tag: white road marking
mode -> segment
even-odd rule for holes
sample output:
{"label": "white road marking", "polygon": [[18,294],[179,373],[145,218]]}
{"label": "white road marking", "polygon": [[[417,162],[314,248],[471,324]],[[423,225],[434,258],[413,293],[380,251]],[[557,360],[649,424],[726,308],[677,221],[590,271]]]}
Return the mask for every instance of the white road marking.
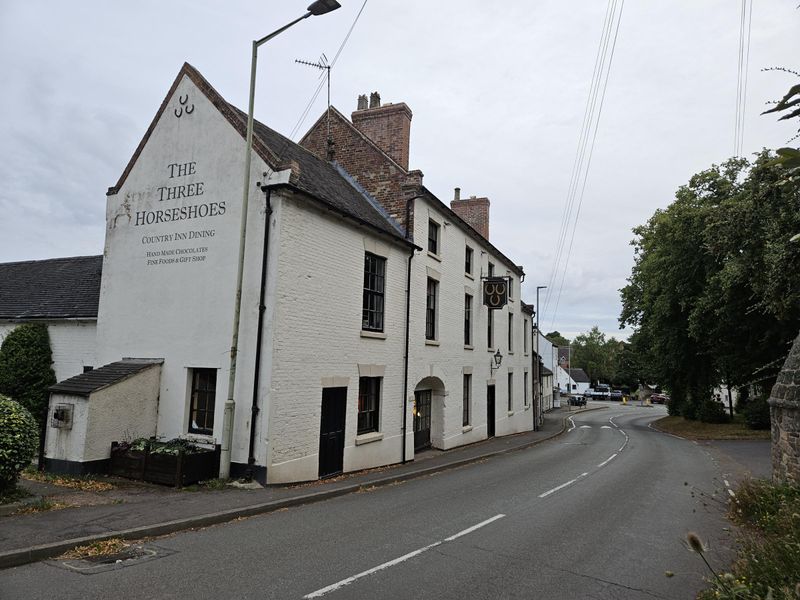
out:
{"label": "white road marking", "polygon": [[583,425],[579,427],[582,429],[588,429],[592,427],[589,425]]}
{"label": "white road marking", "polygon": [[601,429],[611,429],[613,428],[607,425],[603,425],[602,427],[601,425]]}
{"label": "white road marking", "polygon": [[568,433],[575,429],[576,427],[576,426],[573,420],[573,417],[569,417],[568,419],[571,424],[571,426],[569,430],[568,429]]}
{"label": "white road marking", "polygon": [[505,514],[499,514],[493,517],[459,532],[442,540],[438,541],[372,568],[328,586],[303,596],[304,599],[317,598],[348,585],[364,577],[396,565],[408,560],[444,543],[455,540],[506,516]]}
{"label": "white road marking", "polygon": [[616,453],[598,465],[597,464],[598,468],[601,468],[607,464],[612,460],[619,454]]}
{"label": "white road marking", "polygon": [[623,436],[624,436],[625,440],[621,446],[619,447],[618,452],[622,452],[622,451],[626,446],[629,440],[628,434],[616,424],[613,420],[614,417],[610,417],[609,421],[614,427],[618,429]]}
{"label": "white road marking", "polygon": [[576,482],[584,477],[588,476],[588,471],[575,478],[548,491],[543,493],[538,496],[539,498],[543,498],[548,496]]}

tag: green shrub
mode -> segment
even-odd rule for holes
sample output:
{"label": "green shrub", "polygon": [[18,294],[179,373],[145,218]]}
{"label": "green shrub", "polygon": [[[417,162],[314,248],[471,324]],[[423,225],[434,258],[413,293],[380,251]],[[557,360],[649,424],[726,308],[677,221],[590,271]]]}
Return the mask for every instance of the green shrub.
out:
{"label": "green shrub", "polygon": [[17,327],[8,334],[0,347],[0,393],[17,401],[27,409],[42,427],[46,418],[49,396],[48,388],[57,382],[52,366],[52,355],[49,337],[46,325],[39,323],[25,323]]}
{"label": "green shrub", "polygon": [[698,418],[701,422],[708,423],[728,423],[730,420],[730,416],[723,404],[712,399],[706,399],[700,403],[698,414]]}
{"label": "green shrub", "polygon": [[35,421],[27,409],[18,403],[4,396],[0,396],[0,493],[10,489],[14,487],[21,471],[31,462],[38,445],[38,429]]}
{"label": "green shrub", "polygon": [[770,429],[771,425],[770,416],[770,409],[767,400],[763,395],[753,399],[748,402],[744,411],[745,422],[748,428],[752,429],[761,430]]}

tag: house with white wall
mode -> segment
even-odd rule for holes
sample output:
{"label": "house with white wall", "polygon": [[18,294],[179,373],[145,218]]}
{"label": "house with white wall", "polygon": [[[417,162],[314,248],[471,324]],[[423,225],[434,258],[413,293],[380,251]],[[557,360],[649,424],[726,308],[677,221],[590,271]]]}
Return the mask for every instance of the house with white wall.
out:
{"label": "house with white wall", "polygon": [[[245,115],[230,104],[191,66],[185,63],[116,184],[107,191],[105,240],[97,315],[95,366],[145,365],[149,391],[134,399],[129,388],[124,391],[126,406],[138,402],[143,413],[152,415],[157,438],[181,437],[203,444],[223,444],[223,414],[228,388],[240,223],[246,222],[241,306],[230,452],[232,475],[249,474],[267,483],[302,481],[409,460],[428,447],[444,449],[533,428],[532,385],[533,344],[531,318],[520,297],[524,271],[488,240],[488,198],[473,198],[444,203],[422,184],[422,174],[407,167],[410,112],[405,105],[359,106],[359,118],[335,125],[334,157],[316,151],[316,125],[299,146],[261,123],[255,123],[248,213],[241,212]],[[87,439],[91,427],[77,427],[71,432],[49,430],[48,468],[73,472],[103,467],[96,440]],[[78,375],[61,382],[53,395],[62,404],[68,390],[83,390],[80,414],[92,415],[92,398],[112,399],[118,382],[98,390],[96,376]],[[484,283],[488,278],[508,290],[507,301],[490,311],[484,303]],[[104,420],[103,435],[125,437],[126,420],[119,414],[112,424]],[[370,165],[347,158],[360,153]]]}
{"label": "house with white wall", "polygon": [[96,363],[96,327],[102,265],[102,256],[83,256],[0,264],[0,342],[21,323],[35,322],[47,325],[52,353],[53,367],[57,380],[63,380],[91,369]]}

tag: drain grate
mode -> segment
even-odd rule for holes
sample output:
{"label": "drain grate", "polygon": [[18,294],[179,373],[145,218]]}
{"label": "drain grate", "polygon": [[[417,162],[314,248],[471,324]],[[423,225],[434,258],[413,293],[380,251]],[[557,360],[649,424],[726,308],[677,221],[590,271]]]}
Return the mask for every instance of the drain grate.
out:
{"label": "drain grate", "polygon": [[153,545],[137,545],[132,546],[121,552],[109,555],[88,557],[81,559],[72,559],[53,561],[48,561],[51,565],[71,571],[89,575],[138,565],[174,554],[176,551]]}

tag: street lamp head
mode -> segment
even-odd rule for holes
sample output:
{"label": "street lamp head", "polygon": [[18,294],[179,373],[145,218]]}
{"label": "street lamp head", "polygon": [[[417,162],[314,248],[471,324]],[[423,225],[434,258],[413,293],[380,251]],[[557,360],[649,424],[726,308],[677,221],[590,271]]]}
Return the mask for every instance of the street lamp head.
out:
{"label": "street lamp head", "polygon": [[307,7],[307,11],[312,15],[317,16],[325,14],[341,7],[341,6],[337,0],[317,0]]}
{"label": "street lamp head", "polygon": [[497,367],[500,367],[501,363],[502,363],[503,357],[499,349],[498,349],[496,353],[494,355],[494,360]]}

